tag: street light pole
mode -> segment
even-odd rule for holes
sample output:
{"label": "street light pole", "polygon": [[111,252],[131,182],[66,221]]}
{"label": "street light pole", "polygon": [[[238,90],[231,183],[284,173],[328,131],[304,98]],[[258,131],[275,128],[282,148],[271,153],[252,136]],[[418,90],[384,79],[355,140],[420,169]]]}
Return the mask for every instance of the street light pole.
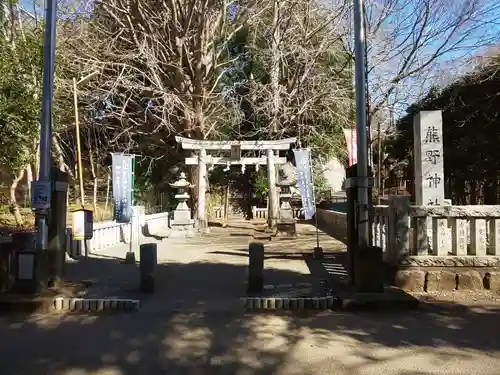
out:
{"label": "street light pole", "polygon": [[[47,0],[45,19],[44,50],[43,83],[40,137],[40,166],[38,180],[41,186],[45,185],[45,196],[50,196],[51,167],[52,163],[51,156],[52,134],[52,106],[54,87],[54,67],[56,39],[57,4],[56,0]],[[50,203],[45,208],[41,209],[37,212],[37,248],[41,250],[47,250],[48,246],[48,216],[50,207]]]}
{"label": "street light pole", "polygon": [[356,104],[356,122],[357,144],[357,193],[359,205],[357,214],[358,244],[361,248],[366,248],[370,246],[369,233],[369,208],[368,169],[367,130],[366,99],[366,84],[365,80],[366,76],[365,55],[365,36],[364,29],[363,0],[354,0],[354,23],[355,45],[355,70]]}

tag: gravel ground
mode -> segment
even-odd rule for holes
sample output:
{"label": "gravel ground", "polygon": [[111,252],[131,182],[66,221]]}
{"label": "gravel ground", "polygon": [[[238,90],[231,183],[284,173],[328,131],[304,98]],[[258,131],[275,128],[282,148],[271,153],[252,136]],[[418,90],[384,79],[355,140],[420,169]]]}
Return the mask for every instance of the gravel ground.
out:
{"label": "gravel ground", "polygon": [[496,293],[487,290],[479,291],[457,291],[424,293],[410,293],[422,302],[433,303],[448,303],[452,304],[454,303],[462,305],[500,305],[500,295]]}

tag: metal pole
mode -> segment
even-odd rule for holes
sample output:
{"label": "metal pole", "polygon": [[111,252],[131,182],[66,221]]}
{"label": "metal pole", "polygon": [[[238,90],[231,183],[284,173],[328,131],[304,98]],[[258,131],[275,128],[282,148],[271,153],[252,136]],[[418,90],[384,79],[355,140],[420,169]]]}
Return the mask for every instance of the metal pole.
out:
{"label": "metal pole", "polygon": [[369,217],[368,176],[367,134],[366,97],[366,87],[365,44],[365,37],[363,23],[363,0],[354,0],[355,58],[355,74],[356,96],[356,121],[357,143],[357,171],[358,209],[357,222],[359,245],[361,247],[367,247],[370,245],[369,240]]}
{"label": "metal pole", "polygon": [[[45,17],[44,52],[43,83],[40,137],[40,167],[38,180],[42,182],[50,183],[51,179],[51,166],[52,122],[52,106],[54,86],[54,67],[56,40],[56,29],[57,7],[56,0],[47,0],[47,4]],[[48,210],[44,209],[37,212],[37,248],[45,251],[48,247]]]}
{"label": "metal pole", "polygon": [[78,173],[80,188],[80,195],[81,207],[83,208],[85,204],[84,199],[83,171],[81,153],[80,129],[79,124],[78,102],[77,93],[77,83],[76,78],[73,78],[73,90],[74,108],[75,126],[77,149],[77,155]]}

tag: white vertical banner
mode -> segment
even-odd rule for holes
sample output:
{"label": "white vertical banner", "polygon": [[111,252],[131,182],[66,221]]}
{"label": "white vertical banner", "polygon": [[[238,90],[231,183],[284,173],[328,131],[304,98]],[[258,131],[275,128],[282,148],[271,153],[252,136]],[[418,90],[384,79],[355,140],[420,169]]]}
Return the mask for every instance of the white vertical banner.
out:
{"label": "white vertical banner", "polygon": [[347,165],[351,166],[355,164],[357,164],[357,134],[355,128],[350,128],[352,129],[344,129],[344,133],[346,141],[347,147],[349,164]]}
{"label": "white vertical banner", "polygon": [[311,160],[311,154],[309,149],[302,149],[298,150],[294,149],[294,153],[297,171],[297,180],[301,196],[304,213],[306,220],[311,220],[316,212],[313,181],[312,179]]}

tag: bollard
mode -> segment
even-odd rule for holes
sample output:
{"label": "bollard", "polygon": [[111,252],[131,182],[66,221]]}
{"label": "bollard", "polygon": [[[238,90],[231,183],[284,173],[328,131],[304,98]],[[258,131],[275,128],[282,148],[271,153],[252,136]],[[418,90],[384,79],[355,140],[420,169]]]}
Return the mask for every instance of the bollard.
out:
{"label": "bollard", "polygon": [[355,276],[355,287],[357,292],[362,293],[384,293],[384,272],[383,253],[382,248],[374,246],[370,246],[368,247],[359,247],[355,254],[353,267]]}
{"label": "bollard", "polygon": [[249,257],[248,282],[247,293],[258,293],[263,291],[264,279],[263,281],[264,259],[264,245],[261,243],[249,243]]}
{"label": "bollard", "polygon": [[313,251],[313,255],[314,259],[322,259],[323,257],[323,251],[322,247],[314,247]]}
{"label": "bollard", "polygon": [[155,272],[157,264],[157,246],[154,242],[140,245],[140,288],[141,292],[146,293],[153,293],[155,288]]}

